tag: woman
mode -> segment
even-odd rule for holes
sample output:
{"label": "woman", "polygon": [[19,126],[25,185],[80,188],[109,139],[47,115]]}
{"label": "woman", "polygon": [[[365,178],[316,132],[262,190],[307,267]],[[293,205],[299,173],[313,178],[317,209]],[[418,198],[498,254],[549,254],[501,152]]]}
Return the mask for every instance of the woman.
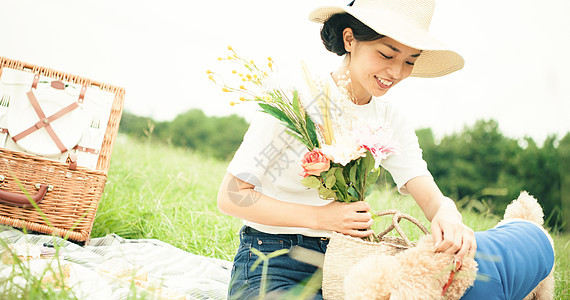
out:
{"label": "woman", "polygon": [[[462,218],[453,201],[442,194],[432,178],[422,157],[415,133],[401,113],[379,98],[395,85],[409,76],[432,77],[446,75],[463,67],[463,58],[428,35],[427,31],[434,6],[431,0],[357,0],[345,7],[322,7],[312,12],[309,19],[323,23],[321,37],[327,50],[345,57],[343,64],[327,76],[331,84],[337,84],[346,73],[350,76],[349,92],[354,104],[352,108],[358,117],[389,121],[400,146],[398,155],[389,156],[381,165],[389,171],[402,194],[411,194],[431,223],[431,229],[438,251],[455,253],[458,260],[476,249],[474,232],[462,223]],[[243,219],[245,225],[240,231],[240,246],[235,257],[229,294],[230,298],[253,298],[260,292],[261,267],[250,270],[258,255],[252,254],[251,247],[267,253],[297,245],[324,253],[332,231],[362,238],[374,233],[369,229],[373,222],[368,203],[358,202],[349,204],[321,200],[314,189],[308,189],[300,183],[301,160],[304,146],[288,139],[281,124],[270,116],[260,116],[252,122],[238,151],[229,165],[218,195],[218,206],[221,212]],[[307,280],[317,270],[313,267],[293,260],[285,254],[269,260],[267,292],[276,293],[290,289]],[[321,298],[319,290],[315,299]]]}

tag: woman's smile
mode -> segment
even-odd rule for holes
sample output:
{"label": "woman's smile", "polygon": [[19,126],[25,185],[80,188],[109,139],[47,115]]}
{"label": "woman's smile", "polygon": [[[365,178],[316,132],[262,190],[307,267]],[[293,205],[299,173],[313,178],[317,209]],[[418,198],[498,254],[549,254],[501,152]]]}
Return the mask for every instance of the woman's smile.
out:
{"label": "woman's smile", "polygon": [[376,76],[374,76],[375,79],[377,83],[380,88],[388,90],[386,89],[388,89],[392,86],[394,82],[386,79],[379,78]]}
{"label": "woman's smile", "polygon": [[336,73],[343,74],[348,70],[351,78],[351,90],[352,96],[357,104],[365,104],[369,102],[371,97],[379,97],[383,95],[392,87],[410,75],[415,62],[420,55],[421,51],[402,44],[388,37],[384,37],[371,41],[359,41],[354,39],[351,28],[346,28],[343,32],[344,35],[345,47],[349,53],[345,63]]}

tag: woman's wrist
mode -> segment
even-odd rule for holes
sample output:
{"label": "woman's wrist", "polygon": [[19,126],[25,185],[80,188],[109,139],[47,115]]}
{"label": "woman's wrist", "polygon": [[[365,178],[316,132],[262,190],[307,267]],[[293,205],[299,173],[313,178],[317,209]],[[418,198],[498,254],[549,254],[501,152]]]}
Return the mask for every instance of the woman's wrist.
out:
{"label": "woman's wrist", "polygon": [[323,228],[322,215],[323,211],[322,206],[309,206],[308,209],[308,217],[306,218],[307,226],[305,227],[315,230],[323,230],[326,228]]}
{"label": "woman's wrist", "polygon": [[449,197],[442,196],[439,207],[436,212],[436,215],[440,213],[445,213],[449,214],[454,215],[461,221],[462,220],[462,216],[460,212],[459,212],[455,203],[452,199],[448,198]]}

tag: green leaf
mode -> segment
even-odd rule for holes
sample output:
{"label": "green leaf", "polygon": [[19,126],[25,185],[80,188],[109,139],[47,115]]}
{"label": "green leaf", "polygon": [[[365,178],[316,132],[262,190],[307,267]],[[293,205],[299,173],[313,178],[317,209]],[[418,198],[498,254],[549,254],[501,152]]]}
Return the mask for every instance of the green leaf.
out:
{"label": "green leaf", "polygon": [[358,193],[354,187],[355,186],[350,186],[347,191],[349,194],[357,199],[359,198],[359,197]]}
{"label": "green leaf", "polygon": [[333,187],[336,182],[336,177],[334,175],[334,173],[332,174],[326,178],[325,183],[325,187],[330,189],[331,188]]}
{"label": "green leaf", "polygon": [[262,109],[265,112],[271,115],[287,125],[290,125],[294,127],[294,126],[290,118],[286,114],[286,113],[275,107],[265,103],[258,103],[258,104]]}
{"label": "green leaf", "polygon": [[335,175],[336,180],[339,184],[337,186],[341,185],[346,188],[346,184],[347,186],[343,173],[343,169],[341,168],[336,168]]}
{"label": "green leaf", "polygon": [[356,174],[358,167],[355,163],[350,169],[349,174],[349,179],[352,184],[356,183]]}
{"label": "green leaf", "polygon": [[334,198],[336,194],[335,191],[332,190],[325,187],[321,187],[318,189],[319,195],[320,195],[322,199],[329,199]]}
{"label": "green leaf", "polygon": [[372,193],[374,189],[373,188],[370,188],[366,189],[365,193],[365,197],[367,197]]}
{"label": "green leaf", "polygon": [[320,147],[316,132],[316,127],[315,125],[308,114],[309,113],[305,113],[306,126],[307,132],[311,141],[317,148]]}
{"label": "green leaf", "polygon": [[367,171],[370,171],[374,169],[375,160],[371,152],[370,151],[366,151],[366,155],[363,159],[364,166]]}
{"label": "green leaf", "polygon": [[293,100],[292,102],[293,110],[300,118],[300,109],[299,105],[300,103],[298,93],[299,92],[295,90],[294,92],[293,90]]}
{"label": "green leaf", "polygon": [[[338,168],[339,167],[330,167],[328,171],[327,170],[327,174],[334,175],[336,172]],[[332,163],[331,164],[332,166]]]}
{"label": "green leaf", "polygon": [[314,149],[310,147],[312,146],[306,142],[298,133],[290,131],[291,130],[286,130],[285,132],[290,135],[297,139],[299,141],[307,147],[309,151],[313,150]]}
{"label": "green leaf", "polygon": [[380,169],[377,169],[369,173],[368,178],[367,176],[366,188],[373,186],[376,182],[380,174]]}
{"label": "green leaf", "polygon": [[338,201],[339,198],[337,192],[333,190],[331,190],[331,194],[329,195],[328,195],[327,199],[330,199],[331,198]]}
{"label": "green leaf", "polygon": [[287,131],[291,131],[293,133],[300,135],[298,128],[293,125],[289,124],[286,124],[282,122],[283,125],[288,129],[290,129]]}
{"label": "green leaf", "polygon": [[304,186],[317,189],[321,187],[322,185],[321,181],[317,178],[314,176],[310,176],[301,180],[301,182]]}

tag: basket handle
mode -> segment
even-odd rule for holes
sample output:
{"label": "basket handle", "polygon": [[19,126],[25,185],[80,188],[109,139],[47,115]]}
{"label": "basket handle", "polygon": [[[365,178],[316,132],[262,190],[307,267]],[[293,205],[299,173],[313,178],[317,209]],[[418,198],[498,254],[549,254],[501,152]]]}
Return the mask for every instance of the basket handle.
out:
{"label": "basket handle", "polygon": [[381,232],[376,235],[377,238],[380,239],[388,233],[395,229],[403,239],[407,246],[411,247],[413,245],[412,243],[404,232],[399,225],[399,221],[402,219],[406,219],[414,224],[425,234],[430,234],[426,227],[422,224],[415,218],[410,215],[406,214],[394,209],[389,209],[377,213],[377,216],[383,216],[393,214],[392,223],[385,229]]}
{"label": "basket handle", "polygon": [[[27,195],[16,193],[4,191],[0,190],[0,203],[15,206],[27,208],[25,207],[33,207]],[[49,191],[53,188],[45,184],[37,184],[38,192],[34,195],[30,197],[34,200],[36,204],[41,203],[48,191]]]}

